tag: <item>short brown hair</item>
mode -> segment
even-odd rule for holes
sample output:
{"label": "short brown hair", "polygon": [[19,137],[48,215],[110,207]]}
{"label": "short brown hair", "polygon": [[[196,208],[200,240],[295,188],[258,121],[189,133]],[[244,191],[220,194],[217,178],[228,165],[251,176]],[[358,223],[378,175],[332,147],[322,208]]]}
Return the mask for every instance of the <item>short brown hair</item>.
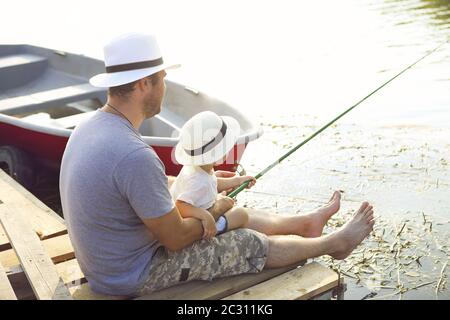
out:
{"label": "short brown hair", "polygon": [[[129,97],[130,94],[134,91],[135,87],[135,86],[139,80],[138,80],[122,85],[109,88],[109,95],[114,96],[125,98]],[[150,76],[146,77],[151,81],[152,86],[156,85],[159,81],[158,73],[155,73]]]}

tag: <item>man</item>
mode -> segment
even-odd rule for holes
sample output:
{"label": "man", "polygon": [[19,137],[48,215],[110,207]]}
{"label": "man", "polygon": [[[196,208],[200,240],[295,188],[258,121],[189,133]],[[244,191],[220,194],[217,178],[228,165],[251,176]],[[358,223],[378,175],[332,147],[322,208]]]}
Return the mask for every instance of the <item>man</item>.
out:
{"label": "man", "polygon": [[[340,209],[340,194],[336,191],[328,205],[314,212],[301,215],[276,215],[249,209],[249,220],[245,229],[233,230],[209,240],[201,240],[203,233],[202,224],[198,219],[181,217],[170,196],[163,164],[151,147],[144,142],[137,130],[144,120],[159,113],[165,90],[164,78],[169,67],[163,61],[156,39],[152,36],[137,34],[127,34],[114,39],[104,47],[106,73],[93,77],[90,82],[96,86],[109,88],[107,103],[91,118],[77,127],[71,135],[63,157],[60,178],[60,189],[63,211],[77,259],[93,291],[111,295],[138,296],[182,282],[197,279],[205,280],[242,273],[258,272],[265,268],[281,267],[310,258],[328,254],[343,260],[372,230],[374,223],[373,208],[365,201],[347,224],[332,234],[321,236],[324,226],[330,217]],[[225,196],[220,196],[210,211],[216,219],[233,207],[235,201]],[[223,172],[218,172],[219,179],[230,175]]]}

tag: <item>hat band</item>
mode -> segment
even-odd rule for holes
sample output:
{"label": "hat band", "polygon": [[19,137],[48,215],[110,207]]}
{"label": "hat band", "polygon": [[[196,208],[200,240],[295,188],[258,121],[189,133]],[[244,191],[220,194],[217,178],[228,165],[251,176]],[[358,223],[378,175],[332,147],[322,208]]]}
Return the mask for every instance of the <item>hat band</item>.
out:
{"label": "hat band", "polygon": [[206,144],[199,148],[191,150],[189,149],[184,149],[184,150],[187,154],[191,156],[195,156],[203,154],[209,151],[220,143],[223,139],[225,135],[227,130],[227,126],[225,122],[222,119],[222,126],[218,134],[210,141]]}
{"label": "hat band", "polygon": [[108,73],[112,73],[126,71],[141,69],[143,69],[157,66],[163,64],[163,60],[162,57],[157,59],[138,62],[133,63],[110,66],[106,66],[106,72]]}

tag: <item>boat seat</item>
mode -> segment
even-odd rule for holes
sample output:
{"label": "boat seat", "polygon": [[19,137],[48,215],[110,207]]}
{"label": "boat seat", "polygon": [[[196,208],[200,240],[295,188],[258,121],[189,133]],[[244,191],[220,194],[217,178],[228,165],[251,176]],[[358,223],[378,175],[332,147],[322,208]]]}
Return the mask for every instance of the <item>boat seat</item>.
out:
{"label": "boat seat", "polygon": [[106,90],[102,88],[97,88],[90,85],[90,84],[85,83],[83,84],[76,85],[50,90],[29,95],[0,100],[0,112],[8,115],[12,115],[20,113],[30,113],[48,107],[61,105],[77,101],[97,98],[104,101],[106,97]]}
{"label": "boat seat", "polygon": [[181,117],[170,110],[165,106],[163,106],[161,112],[153,117],[145,120],[139,129],[140,133],[145,136],[152,136],[173,137],[173,133],[176,132],[178,137],[181,128],[186,121],[186,120]]}
{"label": "boat seat", "polygon": [[64,126],[54,119],[51,118],[50,114],[42,112],[34,114],[21,118],[22,121],[29,123],[31,123],[44,126],[48,126],[64,128]]}
{"label": "boat seat", "polygon": [[167,108],[167,107],[163,106],[160,113],[155,117],[164,122],[173,128],[178,130],[179,131],[186,121],[186,119],[184,119]]}
{"label": "boat seat", "polygon": [[82,121],[91,117],[96,111],[91,111],[89,112],[85,112],[65,117],[56,119],[51,118],[50,114],[42,112],[34,114],[21,118],[21,120],[26,122],[40,125],[56,127],[69,129],[73,128],[78,125]]}
{"label": "boat seat", "polygon": [[47,58],[30,54],[16,54],[14,55],[0,56],[0,89],[5,90],[21,86],[37,78],[44,72],[48,65]]}
{"label": "boat seat", "polygon": [[93,116],[93,114],[97,111],[88,111],[90,112],[85,112],[65,117],[56,119],[53,120],[57,123],[57,125],[62,127],[68,129],[76,127],[79,123]]}
{"label": "boat seat", "polygon": [[0,70],[4,70],[8,68],[12,68],[28,64],[31,64],[47,60],[43,57],[37,56],[29,54],[16,54],[18,55],[14,55],[2,56],[0,58]]}

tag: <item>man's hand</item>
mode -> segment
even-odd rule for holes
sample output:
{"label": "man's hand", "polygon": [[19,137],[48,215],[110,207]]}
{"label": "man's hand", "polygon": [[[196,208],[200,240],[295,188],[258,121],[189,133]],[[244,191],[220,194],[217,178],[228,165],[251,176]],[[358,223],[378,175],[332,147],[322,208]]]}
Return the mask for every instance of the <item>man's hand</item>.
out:
{"label": "man's hand", "polygon": [[205,239],[210,239],[214,237],[217,233],[217,230],[214,218],[209,212],[206,214],[200,219],[202,223],[204,231],[202,238]]}
{"label": "man's hand", "polygon": [[213,206],[209,209],[208,210],[214,218],[216,222],[217,221],[219,217],[232,208],[235,204],[235,200],[227,196],[225,191],[224,191],[217,195],[216,201]]}

